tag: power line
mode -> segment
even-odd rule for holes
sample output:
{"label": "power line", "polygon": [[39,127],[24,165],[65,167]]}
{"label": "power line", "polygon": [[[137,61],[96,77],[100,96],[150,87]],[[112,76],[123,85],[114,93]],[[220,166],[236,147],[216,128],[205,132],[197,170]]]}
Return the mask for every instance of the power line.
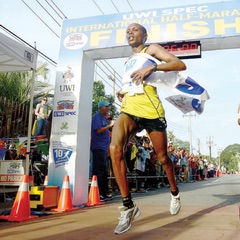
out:
{"label": "power line", "polygon": [[108,85],[111,87],[111,84],[107,81],[96,71],[95,70],[96,75],[98,75],[102,80],[103,81]]}
{"label": "power line", "polygon": [[[95,65],[106,75],[109,79],[109,74],[105,71],[104,70],[99,64],[95,62]],[[116,84],[117,85],[121,90],[121,86],[120,86]],[[112,74],[112,73],[111,72],[111,74]]]}
{"label": "power line", "polygon": [[38,0],[35,1],[44,9],[44,11],[59,25],[57,26],[60,26],[61,28],[61,26],[58,22],[47,10]]}
{"label": "power line", "polygon": [[0,25],[1,28],[5,31],[13,36],[17,39],[19,40],[30,47],[36,51],[43,57],[49,61],[52,65],[56,67],[57,63],[53,60],[44,54],[40,51],[36,49],[36,48],[31,45],[15,34],[8,29],[6,28],[2,25]]}
{"label": "power line", "polygon": [[[116,72],[114,73],[116,73],[118,77],[117,80],[118,80],[121,85],[122,83],[122,81],[118,79],[120,78],[121,80],[122,76],[108,63],[109,62],[104,59],[103,61],[114,71]],[[102,61],[101,59],[101,63],[104,65],[102,62]]]}
{"label": "power line", "polygon": [[51,1],[58,10],[64,17],[66,19],[67,19],[66,15],[61,11],[59,7],[55,4],[53,0],[51,0]]}
{"label": "power line", "polygon": [[168,131],[179,132],[177,133],[186,135],[186,131],[182,130],[184,129],[175,128],[175,126],[171,126],[171,124],[168,124]]}
{"label": "power line", "polygon": [[[120,86],[122,83],[121,78],[122,78],[110,64],[105,60],[103,60],[106,64],[102,63],[105,68],[112,74],[113,71],[115,75],[115,83],[120,90],[121,88],[121,86]],[[45,0],[46,4],[48,4],[55,13],[62,19],[64,18],[67,19],[67,16],[64,14],[53,0]],[[59,38],[60,38],[52,28],[48,25],[46,21],[45,21],[38,15],[36,11],[35,11],[23,0],[22,1],[42,22],[45,26],[49,29]],[[37,0],[36,1],[44,10],[58,25],[59,26],[61,26],[54,16]],[[101,12],[104,16],[105,15],[104,13],[98,4],[95,0],[93,0],[94,3]],[[44,54],[39,51],[38,51],[41,55],[48,59],[56,64],[56,62],[55,62],[49,58]],[[102,72],[103,71],[106,76],[109,77],[109,74],[102,68],[98,65],[98,66]],[[113,0],[111,0],[111,1],[118,13],[120,12]],[[133,11],[133,9],[130,3],[127,1],[129,6]],[[107,64],[111,69],[113,70],[111,71],[106,65]],[[118,82],[119,84],[116,83]],[[51,5],[50,3],[51,1]]]}
{"label": "power line", "polygon": [[92,0],[97,7],[101,12],[104,16],[105,14],[104,13],[99,6],[94,0]]}
{"label": "power line", "polygon": [[185,130],[183,131],[187,131],[189,129],[185,126],[180,124],[178,124],[174,122],[169,119],[167,119],[167,122],[175,126],[180,129]]}
{"label": "power line", "polygon": [[[101,62],[105,68],[109,71],[112,76],[113,74],[105,64],[101,61]],[[112,68],[112,69],[115,74],[116,76],[116,71]],[[116,82],[116,84],[121,90],[121,85],[120,87]],[[98,65],[99,68],[103,71],[101,67]],[[109,74],[105,74],[108,76],[109,78]],[[115,77],[116,81],[117,79],[115,75]],[[121,84],[121,81],[120,82]]]}
{"label": "power line", "polygon": [[[45,0],[46,2],[58,16],[62,19],[64,18],[55,10],[55,8],[46,0]],[[58,9],[58,8],[57,7],[57,9]]]}
{"label": "power line", "polygon": [[120,12],[114,3],[113,0],[111,0],[111,1],[118,13]]}
{"label": "power line", "polygon": [[133,12],[134,12],[134,10],[131,5],[129,1],[130,0],[127,0],[127,2]]}
{"label": "power line", "polygon": [[25,2],[24,1],[24,0],[21,1],[31,10],[29,11],[31,11],[35,14],[40,21],[53,33],[55,33],[53,34],[59,38],[59,35],[58,37],[57,33],[54,32],[49,26],[49,25],[44,22],[33,9],[31,9],[29,5]]}

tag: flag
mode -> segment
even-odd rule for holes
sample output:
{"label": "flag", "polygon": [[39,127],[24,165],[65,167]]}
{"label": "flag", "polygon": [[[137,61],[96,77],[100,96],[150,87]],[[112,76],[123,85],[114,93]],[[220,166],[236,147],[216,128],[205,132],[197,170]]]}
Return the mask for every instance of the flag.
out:
{"label": "flag", "polygon": [[[175,93],[175,94],[185,96],[185,101],[180,101],[181,105],[178,101],[178,107],[182,111],[186,111],[186,109],[189,109],[189,102],[191,102],[194,107],[194,110],[198,112],[198,113],[202,113],[203,111],[204,102],[210,98],[205,88],[203,87],[190,77],[180,72],[176,71],[162,72],[164,71],[156,71],[158,72],[153,72],[146,76],[144,80],[144,84],[150,85]],[[136,85],[132,80],[131,76],[133,72],[144,67],[152,65],[153,63],[162,64],[162,62],[148,54],[144,53],[138,53],[129,57],[124,66],[124,70],[122,84],[122,89],[121,93],[126,93],[127,91],[129,95],[144,93],[143,84]],[[176,99],[171,97],[168,100],[176,103]],[[174,106],[177,107],[175,103]]]}
{"label": "flag", "polygon": [[200,100],[182,95],[175,95],[165,98],[165,99],[172,104],[181,111],[185,114],[189,112],[194,111],[200,115],[203,112],[205,100]]}

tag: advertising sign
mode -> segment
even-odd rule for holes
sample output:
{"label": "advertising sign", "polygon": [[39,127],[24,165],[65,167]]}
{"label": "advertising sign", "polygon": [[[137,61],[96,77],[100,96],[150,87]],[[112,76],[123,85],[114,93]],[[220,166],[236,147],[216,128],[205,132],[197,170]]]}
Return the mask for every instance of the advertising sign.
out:
{"label": "advertising sign", "polygon": [[0,161],[0,185],[9,185],[13,186],[16,185],[20,185],[22,181],[23,177],[24,173],[25,175],[26,161],[24,160],[2,160],[4,161]]}
{"label": "advertising sign", "polygon": [[[55,88],[53,115],[48,178],[50,185],[61,186],[65,175],[69,175],[71,191],[73,195],[73,204],[76,205],[86,202],[88,197],[89,173],[91,120],[92,112],[92,94],[93,88],[95,60],[111,58],[129,57],[129,55],[125,32],[128,25],[134,22],[144,25],[148,32],[148,43],[163,43],[173,42],[170,48],[181,52],[181,54],[185,54],[187,46],[189,54],[193,52],[200,55],[200,43],[202,39],[209,39],[235,37],[240,36],[240,1],[227,1],[229,2],[208,3],[168,8],[156,9],[135,12],[96,16],[92,17],[75,19],[67,19],[63,21],[60,45],[60,49]],[[180,41],[188,41],[188,43],[194,41],[194,45],[180,45],[174,43]],[[234,44],[239,44],[239,40],[230,47],[236,47]],[[216,48],[219,46],[212,46]]]}

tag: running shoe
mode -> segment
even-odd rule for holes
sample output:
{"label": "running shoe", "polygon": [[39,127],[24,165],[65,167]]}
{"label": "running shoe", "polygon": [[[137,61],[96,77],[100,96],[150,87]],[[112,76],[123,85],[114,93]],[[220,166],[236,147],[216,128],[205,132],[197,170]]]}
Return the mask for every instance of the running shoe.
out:
{"label": "running shoe", "polygon": [[111,195],[103,196],[101,194],[100,198],[100,202],[111,201],[113,198]]}
{"label": "running shoe", "polygon": [[119,220],[119,222],[114,232],[116,234],[121,234],[127,231],[131,228],[131,225],[132,221],[138,218],[141,212],[140,211],[136,204],[134,204],[134,206],[132,208],[128,209],[129,208],[122,206],[123,207],[119,207],[120,213],[121,214]]}
{"label": "running shoe", "polygon": [[171,215],[175,215],[179,213],[181,206],[180,198],[179,193],[177,196],[173,196],[171,193],[170,207],[170,211]]}

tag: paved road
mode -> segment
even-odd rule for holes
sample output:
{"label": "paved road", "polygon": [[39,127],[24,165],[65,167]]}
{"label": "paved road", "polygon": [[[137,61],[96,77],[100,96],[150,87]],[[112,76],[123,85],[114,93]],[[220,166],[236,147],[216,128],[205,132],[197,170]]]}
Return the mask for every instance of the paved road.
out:
{"label": "paved road", "polygon": [[[231,174],[226,175],[221,175],[221,177],[207,179],[207,180],[190,183],[179,183],[178,186],[180,190],[181,194],[181,198],[182,204],[187,206],[192,205],[199,206],[203,205],[207,206],[226,205],[235,205],[240,206],[240,176]],[[159,205],[169,205],[169,188],[164,187],[158,190],[151,190],[146,193],[140,193],[132,194],[137,203]]]}
{"label": "paved road", "polygon": [[120,196],[116,196],[113,201],[101,206],[80,209],[66,213],[58,213],[19,223],[0,222],[0,240],[21,239],[27,240],[33,239],[44,240],[42,239],[79,240],[95,239],[99,240],[118,239],[122,240],[126,239],[133,240],[137,239],[166,240],[240,240],[240,176],[234,175],[223,175],[219,177],[199,182],[179,184],[181,192],[182,208],[181,212],[176,216],[169,215],[169,188],[165,188],[149,191],[146,193],[139,193],[133,194],[134,200],[139,206],[142,212],[141,216],[134,222],[130,231],[124,234],[117,236],[113,234],[119,215],[116,208],[121,204]]}

